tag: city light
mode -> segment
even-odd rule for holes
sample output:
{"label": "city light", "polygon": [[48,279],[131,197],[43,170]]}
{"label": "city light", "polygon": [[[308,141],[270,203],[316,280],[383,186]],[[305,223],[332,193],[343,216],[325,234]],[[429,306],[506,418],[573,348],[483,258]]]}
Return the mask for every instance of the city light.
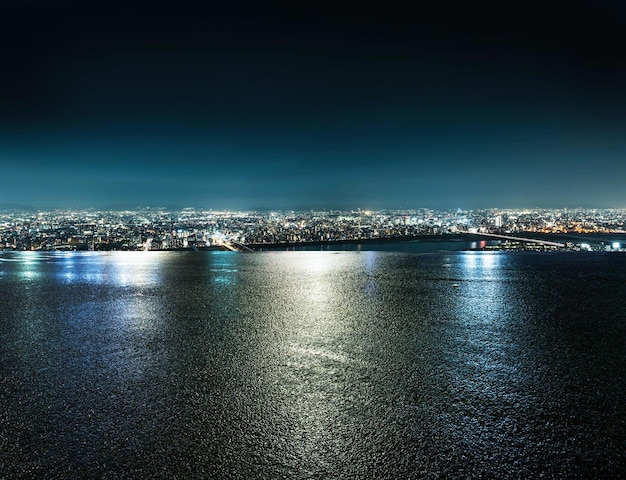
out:
{"label": "city light", "polygon": [[[228,211],[220,212],[188,208],[174,212],[163,208],[143,208],[136,211],[79,211],[59,210],[48,212],[0,212],[0,249],[17,251],[30,250],[40,251],[183,250],[219,250],[246,251],[270,248],[376,242],[390,242],[447,236],[472,242],[471,250],[605,250],[622,251],[621,235],[626,234],[626,209],[547,209],[525,210],[504,209],[458,210],[436,210],[425,208],[401,210],[362,211],[358,209],[349,211]],[[589,235],[588,241],[579,242],[584,235]]]}

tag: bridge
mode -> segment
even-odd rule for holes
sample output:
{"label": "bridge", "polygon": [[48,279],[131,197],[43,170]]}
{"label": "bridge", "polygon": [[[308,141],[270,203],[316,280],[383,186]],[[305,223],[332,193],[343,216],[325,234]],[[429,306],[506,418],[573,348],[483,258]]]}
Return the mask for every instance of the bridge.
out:
{"label": "bridge", "polygon": [[563,243],[561,243],[543,240],[512,236],[496,234],[488,233],[476,233],[475,235],[483,236],[501,239],[518,241],[530,243],[535,243],[543,245],[552,246],[563,248],[567,246]]}
{"label": "bridge", "polygon": [[224,241],[223,243],[222,241],[222,246],[231,251],[235,251],[240,252],[242,251],[247,252],[251,252],[255,251],[245,245],[238,242],[230,242]]}

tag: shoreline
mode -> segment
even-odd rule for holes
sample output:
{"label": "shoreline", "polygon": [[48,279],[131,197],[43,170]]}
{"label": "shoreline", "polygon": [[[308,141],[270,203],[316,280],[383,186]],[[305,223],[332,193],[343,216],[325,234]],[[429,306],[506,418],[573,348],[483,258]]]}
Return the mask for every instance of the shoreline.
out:
{"label": "shoreline", "polygon": [[[489,242],[496,241],[505,242],[499,239],[479,233],[456,233],[454,234],[437,234],[363,239],[339,240],[326,240],[314,241],[246,244],[246,246],[256,251],[306,247],[325,247],[337,245],[368,245],[419,242],[429,243],[446,242],[477,242],[484,241]],[[559,241],[572,243],[585,242],[595,244],[608,244],[618,240],[626,246],[626,233],[566,233],[558,234],[526,232],[514,233],[515,236],[529,239],[547,241]]]}
{"label": "shoreline", "polygon": [[366,245],[387,244],[411,242],[431,242],[450,241],[457,242],[486,240],[486,238],[482,238],[477,234],[462,233],[458,234],[441,234],[417,235],[394,237],[369,238],[359,239],[325,240],[297,242],[261,243],[244,244],[245,246],[255,251],[281,249],[286,248],[309,247],[343,245]]}
{"label": "shoreline", "polygon": [[[357,247],[363,245],[386,245],[415,243],[472,242],[493,242],[504,243],[506,239],[499,239],[479,233],[452,233],[450,234],[435,234],[374,238],[329,240],[294,242],[262,243],[238,244],[252,251],[263,251],[320,247],[351,246]],[[546,241],[560,241],[566,243],[578,243],[583,242],[598,245],[609,245],[614,242],[618,242],[626,247],[626,233],[548,233],[521,232],[514,234],[518,237]],[[224,245],[211,245],[211,246],[162,249],[151,249],[147,251],[181,251],[185,252],[198,251],[233,251]],[[47,250],[33,250],[39,251],[141,251],[137,249],[98,248],[90,250],[86,244],[81,244],[71,248],[62,248]],[[0,251],[32,251],[2,248]],[[480,250],[485,249],[480,247],[467,250]],[[242,248],[237,251],[247,251]]]}

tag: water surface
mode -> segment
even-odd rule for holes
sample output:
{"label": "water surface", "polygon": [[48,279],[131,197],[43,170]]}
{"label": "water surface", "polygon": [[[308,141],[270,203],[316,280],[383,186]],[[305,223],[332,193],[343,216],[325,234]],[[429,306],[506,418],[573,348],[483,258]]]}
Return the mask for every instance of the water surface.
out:
{"label": "water surface", "polygon": [[250,254],[219,252],[0,253],[0,477],[5,478],[595,478],[618,477],[626,467],[626,254],[453,252],[432,254],[365,251],[361,252],[269,252]]}

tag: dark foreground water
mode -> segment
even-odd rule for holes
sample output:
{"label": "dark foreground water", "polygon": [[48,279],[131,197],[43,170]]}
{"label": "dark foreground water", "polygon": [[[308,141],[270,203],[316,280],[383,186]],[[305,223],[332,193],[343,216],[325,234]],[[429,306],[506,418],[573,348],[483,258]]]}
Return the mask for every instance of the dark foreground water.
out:
{"label": "dark foreground water", "polygon": [[139,252],[66,254],[0,253],[0,478],[320,478],[617,478],[626,470],[626,254],[391,253],[392,252],[282,252],[251,254],[192,252]]}

